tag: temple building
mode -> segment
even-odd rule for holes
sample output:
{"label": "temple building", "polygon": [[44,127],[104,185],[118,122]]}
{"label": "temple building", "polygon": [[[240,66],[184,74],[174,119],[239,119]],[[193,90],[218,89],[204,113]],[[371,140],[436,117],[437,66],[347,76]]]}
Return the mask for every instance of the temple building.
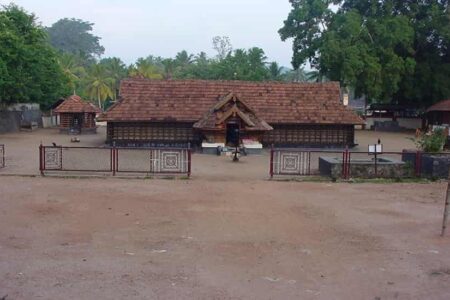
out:
{"label": "temple building", "polygon": [[270,145],[297,147],[342,147],[354,145],[354,126],[364,122],[348,108],[341,104],[339,82],[317,83],[296,83],[184,80],[152,80],[133,78],[121,81],[119,101],[98,118],[107,122],[107,143],[119,146],[173,146],[186,144],[206,148],[210,147],[243,145],[247,147]]}
{"label": "temple building", "polygon": [[54,113],[58,115],[59,121],[59,128],[61,133],[70,133],[74,134],[87,133],[96,133],[97,126],[95,120],[96,114],[101,113],[100,109],[91,103],[84,101],[77,95],[73,95],[68,97],[57,106],[53,111]]}

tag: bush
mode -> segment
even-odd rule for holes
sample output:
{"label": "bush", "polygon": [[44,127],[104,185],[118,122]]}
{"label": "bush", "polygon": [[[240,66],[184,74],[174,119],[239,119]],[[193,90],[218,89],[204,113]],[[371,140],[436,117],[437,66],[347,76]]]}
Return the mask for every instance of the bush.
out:
{"label": "bush", "polygon": [[430,133],[426,133],[422,134],[417,138],[414,141],[417,147],[423,151],[433,153],[442,151],[446,141],[447,136],[446,135],[444,130],[442,129],[437,129]]}

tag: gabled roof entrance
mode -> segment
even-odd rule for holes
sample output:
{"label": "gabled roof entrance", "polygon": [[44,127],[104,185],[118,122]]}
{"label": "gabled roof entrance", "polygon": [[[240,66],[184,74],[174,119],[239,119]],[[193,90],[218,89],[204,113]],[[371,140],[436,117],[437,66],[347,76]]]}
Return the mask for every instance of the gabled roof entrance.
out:
{"label": "gabled roof entrance", "polygon": [[246,103],[233,93],[230,93],[223,97],[206,113],[203,116],[199,121],[195,123],[193,127],[197,129],[208,130],[222,130],[226,129],[226,124],[229,122],[236,122],[237,119],[241,121],[241,129],[248,131],[263,131],[272,130],[273,128],[262,119],[256,115],[255,111]]}

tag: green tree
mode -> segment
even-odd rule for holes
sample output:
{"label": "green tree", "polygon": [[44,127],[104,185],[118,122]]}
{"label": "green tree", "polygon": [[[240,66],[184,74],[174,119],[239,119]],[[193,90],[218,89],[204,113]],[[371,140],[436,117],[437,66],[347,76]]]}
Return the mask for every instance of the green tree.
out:
{"label": "green tree", "polygon": [[47,44],[45,31],[41,26],[37,24],[36,17],[15,5],[10,5],[0,7],[0,103],[33,102],[42,104],[44,108],[60,97],[70,94],[70,87],[69,80],[65,75],[57,60],[56,52]]}
{"label": "green tree", "polygon": [[63,52],[68,52],[68,53],[85,55],[89,60],[99,56],[104,53],[105,49],[100,44],[100,38],[92,34],[93,26],[95,24],[78,19],[71,18],[73,19],[64,18],[59,20],[50,27],[47,28],[49,39],[52,46]]}
{"label": "green tree", "polygon": [[139,58],[134,66],[132,66],[129,72],[129,76],[134,76],[151,79],[162,79],[163,77],[160,70],[159,71],[158,67],[151,63],[148,59],[140,58]]}
{"label": "green tree", "polygon": [[277,62],[271,62],[268,67],[270,75],[270,79],[275,81],[279,81],[283,80],[283,72],[282,74],[283,69],[282,66],[281,68]]}
{"label": "green tree", "polygon": [[[450,77],[450,53],[449,49],[450,39],[450,20],[448,10],[448,1],[440,0],[412,1],[388,0],[373,1],[353,0],[332,1],[328,0],[292,0],[292,10],[279,32],[282,40],[293,39],[294,52],[292,63],[295,69],[307,62],[321,74],[332,80],[339,80],[342,85],[353,87],[357,95],[366,94],[371,100],[405,103],[417,103],[427,105],[446,97],[450,96],[448,81]],[[338,4],[339,8],[334,13],[331,4]]]}
{"label": "green tree", "polygon": [[70,88],[76,93],[76,90],[80,83],[81,79],[85,77],[86,73],[85,69],[79,62],[76,56],[68,53],[61,53],[58,58],[58,62],[67,78],[68,78]]}
{"label": "green tree", "polygon": [[312,71],[305,72],[304,75],[306,80],[304,81],[315,82],[323,82],[328,81],[328,78],[319,71],[317,70],[310,70]]}
{"label": "green tree", "polygon": [[289,82],[305,82],[309,81],[309,79],[306,72],[301,67],[294,70],[291,70],[287,72],[286,73],[283,77],[284,77],[284,81]]}
{"label": "green tree", "polygon": [[162,63],[164,70],[164,76],[163,74],[164,79],[172,79],[174,74],[176,70],[176,62],[175,60],[171,58],[167,58],[162,61]]}
{"label": "green tree", "polygon": [[183,67],[189,66],[189,65],[193,63],[194,55],[190,54],[188,54],[186,50],[182,50],[182,51],[176,54],[175,61],[176,65]]}
{"label": "green tree", "polygon": [[113,92],[113,96],[112,100],[114,101],[117,99],[119,92],[120,85],[120,81],[127,76],[127,70],[126,66],[120,58],[114,57],[110,57],[112,58],[105,58],[100,61],[100,64],[104,66],[108,75],[113,81],[112,85],[111,87]]}
{"label": "green tree", "polygon": [[214,71],[215,61],[212,60],[208,58],[207,54],[205,52],[201,52],[194,57],[194,62],[191,68],[191,72],[189,78],[208,79],[214,78]]}
{"label": "green tree", "polygon": [[102,109],[104,101],[109,98],[111,99],[114,97],[112,87],[114,83],[114,78],[112,78],[105,67],[101,64],[94,64],[88,71],[88,75],[86,79],[86,89],[88,96],[92,99],[97,101],[100,109]]}
{"label": "green tree", "polygon": [[238,49],[233,52],[228,54],[225,58],[219,61],[214,67],[214,75],[215,79],[230,80],[260,81],[266,80],[270,78],[269,70],[266,66],[266,57],[263,50],[255,47],[248,50]]}

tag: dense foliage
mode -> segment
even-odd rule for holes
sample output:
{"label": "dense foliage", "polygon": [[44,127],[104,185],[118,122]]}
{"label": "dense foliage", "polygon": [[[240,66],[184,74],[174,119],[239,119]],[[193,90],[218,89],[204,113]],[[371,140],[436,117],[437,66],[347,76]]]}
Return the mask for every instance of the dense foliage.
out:
{"label": "dense foliage", "polygon": [[389,101],[406,104],[428,105],[450,96],[450,13],[448,9],[448,0],[332,0],[290,0],[293,8],[279,32],[283,41],[293,37],[293,65],[295,69],[308,61],[323,76],[339,81],[344,85],[353,87],[358,95],[366,94],[371,101]]}
{"label": "dense foliage", "polygon": [[306,73],[302,70],[291,71],[282,68],[275,62],[269,63],[262,49],[258,48],[233,50],[228,38],[224,37],[214,37],[213,42],[213,47],[217,52],[217,56],[209,58],[204,52],[195,55],[183,50],[178,53],[172,58],[166,58],[150,55],[144,58],[140,58],[133,64],[127,66],[117,57],[102,59],[98,62],[82,55],[63,52],[60,56],[60,63],[66,75],[69,79],[71,88],[78,94],[85,98],[96,101],[101,107],[106,108],[118,97],[120,80],[126,77],[136,77],[152,79],[189,79],[222,80],[237,80],[260,81],[268,80],[297,82],[317,79],[314,72]]}
{"label": "dense foliage", "polygon": [[442,129],[435,129],[434,131],[427,133],[422,133],[419,137],[414,140],[415,143],[418,148],[419,149],[425,152],[432,153],[436,153],[442,151],[446,141],[447,136],[446,132]]}
{"label": "dense foliage", "polygon": [[0,103],[7,104],[19,102],[36,102],[44,105],[48,105],[69,92],[67,78],[57,61],[57,56],[55,52],[47,42],[46,35],[44,29],[37,24],[35,16],[27,13],[22,9],[14,5],[9,5],[0,9]]}
{"label": "dense foliage", "polygon": [[100,45],[100,38],[91,33],[94,24],[81,20],[72,18],[72,19],[65,18],[56,22],[50,27],[46,28],[51,45],[60,51],[83,56],[83,55],[90,60],[103,54],[105,50],[103,46]]}

